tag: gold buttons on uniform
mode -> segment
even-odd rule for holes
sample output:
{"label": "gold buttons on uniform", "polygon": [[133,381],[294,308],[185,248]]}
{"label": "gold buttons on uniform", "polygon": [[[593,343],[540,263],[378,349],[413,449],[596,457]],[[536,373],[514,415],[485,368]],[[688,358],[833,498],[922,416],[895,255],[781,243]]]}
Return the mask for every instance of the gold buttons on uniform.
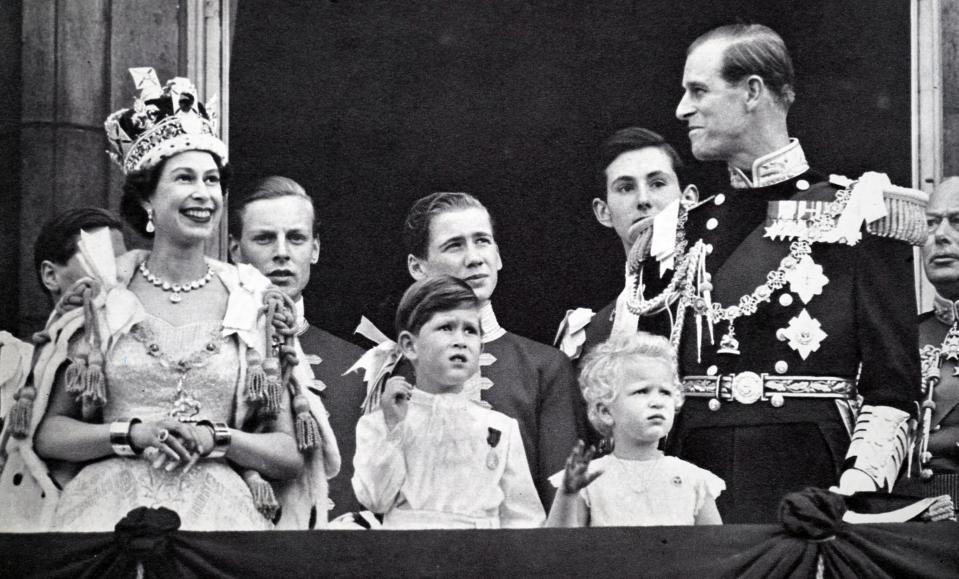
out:
{"label": "gold buttons on uniform", "polygon": [[715,218],[710,218],[706,223],[706,227],[708,230],[712,230],[716,228],[718,225],[718,220]]}
{"label": "gold buttons on uniform", "polygon": [[715,411],[719,410],[721,406],[721,402],[717,399],[713,398],[708,401],[708,406],[711,411]]}
{"label": "gold buttons on uniform", "polygon": [[777,393],[772,396],[770,400],[770,403],[773,407],[778,408],[782,407],[784,404],[784,398],[782,394]]}
{"label": "gold buttons on uniform", "polygon": [[717,194],[714,198],[714,204],[718,206],[721,205],[725,202],[726,198],[725,194],[719,193],[721,194]]}
{"label": "gold buttons on uniform", "polygon": [[711,376],[715,376],[716,375],[718,371],[718,367],[716,365],[712,365],[708,367],[706,371],[707,375]]}
{"label": "gold buttons on uniform", "polygon": [[790,306],[793,302],[793,298],[791,294],[787,293],[782,293],[779,298],[779,302],[781,306],[786,307]]}
{"label": "gold buttons on uniform", "polygon": [[712,244],[706,244],[705,247],[705,251],[707,255],[711,254],[712,253],[714,248]]}
{"label": "gold buttons on uniform", "polygon": [[788,370],[788,364],[785,360],[780,360],[775,363],[775,371],[780,374],[785,374]]}
{"label": "gold buttons on uniform", "polygon": [[796,186],[798,190],[803,191],[808,190],[810,186],[809,182],[805,179],[801,179],[796,182]]}

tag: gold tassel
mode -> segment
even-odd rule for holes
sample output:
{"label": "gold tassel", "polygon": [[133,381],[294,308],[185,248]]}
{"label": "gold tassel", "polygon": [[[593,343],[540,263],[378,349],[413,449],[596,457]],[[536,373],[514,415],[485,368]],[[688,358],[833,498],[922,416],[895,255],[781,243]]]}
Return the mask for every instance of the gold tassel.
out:
{"label": "gold tassel", "polygon": [[68,393],[78,396],[83,393],[83,377],[86,368],[85,363],[82,359],[74,358],[67,367],[65,373],[65,388]]}
{"label": "gold tassel", "polygon": [[82,376],[82,382],[83,388],[81,396],[86,404],[98,407],[106,404],[106,399],[105,378],[103,370],[103,355],[98,348],[91,351],[85,371]]}
{"label": "gold tassel", "polygon": [[71,394],[78,397],[84,393],[84,379],[87,369],[87,363],[91,353],[92,349],[85,333],[84,333],[74,348],[70,358],[71,362],[66,369],[65,376],[66,391]]}
{"label": "gold tassel", "polygon": [[295,415],[295,431],[297,444],[298,448],[301,452],[315,448],[319,445],[322,439],[318,422],[310,410],[309,402],[303,394],[298,394],[293,401],[293,407]]}
{"label": "gold tassel", "polygon": [[266,518],[272,521],[276,515],[279,509],[279,504],[276,500],[272,486],[266,481],[262,477],[256,470],[244,470],[243,477],[251,491],[255,507]]}
{"label": "gold tassel", "polygon": [[264,405],[260,408],[261,416],[269,418],[274,418],[278,415],[280,408],[281,389],[280,364],[278,359],[274,357],[268,357],[263,362],[262,366],[266,379],[266,386],[264,390],[262,401]]}
{"label": "gold tassel", "polygon": [[14,393],[14,397],[15,403],[12,408],[8,417],[12,434],[16,439],[23,439],[28,436],[32,418],[32,412],[33,406],[37,393],[36,389],[31,385],[26,385]]}
{"label": "gold tassel", "polygon": [[257,350],[251,347],[247,349],[246,353],[247,365],[246,390],[246,400],[253,403],[260,402],[264,399],[267,385],[267,377],[263,368],[263,359]]}

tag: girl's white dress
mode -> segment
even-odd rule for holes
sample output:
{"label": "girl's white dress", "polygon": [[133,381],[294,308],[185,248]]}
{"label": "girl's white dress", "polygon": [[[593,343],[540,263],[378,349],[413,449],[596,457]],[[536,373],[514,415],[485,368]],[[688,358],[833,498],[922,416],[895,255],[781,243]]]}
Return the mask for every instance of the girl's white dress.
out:
{"label": "girl's white dress", "polygon": [[517,422],[460,394],[433,395],[414,388],[405,419],[388,432],[381,409],[364,416],[357,423],[357,446],[352,484],[358,500],[373,512],[384,514],[384,529],[538,527],[544,522],[545,514],[533,484]]}
{"label": "girl's white dress", "polygon": [[[661,455],[653,460],[626,460],[608,455],[590,462],[589,473],[600,469],[604,473],[579,492],[589,508],[589,526],[661,526],[692,525],[707,499],[716,499],[726,487],[722,479],[710,472],[675,457]],[[549,478],[558,488],[562,483],[563,471]]]}

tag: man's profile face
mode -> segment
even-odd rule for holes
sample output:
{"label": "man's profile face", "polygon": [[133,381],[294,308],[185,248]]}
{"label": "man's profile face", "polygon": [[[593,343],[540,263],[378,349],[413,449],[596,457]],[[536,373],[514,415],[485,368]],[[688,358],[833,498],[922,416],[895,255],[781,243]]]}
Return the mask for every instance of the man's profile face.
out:
{"label": "man's profile face", "polygon": [[410,255],[408,259],[408,265],[411,275],[418,280],[428,276],[447,274],[463,280],[474,290],[482,305],[489,303],[498,281],[498,272],[503,266],[494,237],[489,215],[485,209],[477,207],[445,211],[431,218],[427,257],[423,259]]}
{"label": "man's profile face", "polygon": [[687,57],[682,80],[684,93],[676,111],[677,118],[687,123],[692,153],[698,159],[704,161],[728,161],[742,149],[744,135],[748,132],[746,101],[748,93],[746,80],[731,84],[722,78],[721,71],[724,50],[727,42],[722,40],[710,40],[697,47]]}
{"label": "man's profile face", "polygon": [[654,216],[682,195],[678,178],[675,172],[672,159],[661,147],[651,146],[621,153],[605,170],[606,180],[606,190],[605,199],[593,199],[593,209],[596,219],[603,225],[613,229],[622,241],[627,251],[631,245],[629,231],[632,226],[643,220]]}
{"label": "man's profile face", "polygon": [[320,249],[319,241],[313,234],[313,210],[309,200],[299,196],[289,195],[270,199],[262,199],[251,202],[243,208],[242,219],[243,228],[238,239],[231,233],[230,242],[230,253],[235,262],[252,264],[282,291],[294,300],[299,299],[310,278],[310,266],[318,260]]}
{"label": "man's profile face", "polygon": [[[89,275],[83,268],[78,250],[62,265],[45,260],[41,265],[41,275],[44,284],[51,293],[54,299],[57,299],[78,280]],[[119,256],[127,251],[121,230],[110,228],[111,240],[115,256]]]}
{"label": "man's profile face", "polygon": [[959,179],[954,178],[946,181],[933,193],[926,211],[927,237],[922,250],[923,263],[927,277],[943,297],[954,300],[959,299]]}

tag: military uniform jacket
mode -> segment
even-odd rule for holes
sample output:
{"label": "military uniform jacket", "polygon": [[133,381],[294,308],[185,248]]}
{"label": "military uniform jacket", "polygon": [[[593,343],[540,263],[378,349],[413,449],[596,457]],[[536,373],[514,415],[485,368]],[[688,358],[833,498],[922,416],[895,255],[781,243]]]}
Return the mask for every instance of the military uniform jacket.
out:
{"label": "military uniform jacket", "polygon": [[329,481],[329,498],[333,505],[329,515],[331,519],[344,513],[358,511],[362,509],[353,492],[350,480],[353,474],[353,457],[355,450],[356,425],[362,413],[362,406],[366,391],[360,375],[354,373],[343,375],[353,362],[362,355],[363,349],[310,324],[304,333],[299,336],[300,344],[311,365],[316,383],[309,385],[321,398],[329,414],[329,420],[343,458],[339,474]]}
{"label": "military uniform jacket", "polygon": [[[759,304],[756,313],[735,320],[735,336],[739,343],[739,355],[717,353],[720,339],[729,327],[725,320],[715,324],[713,345],[704,322],[699,352],[694,312],[688,310],[679,348],[680,376],[751,373],[791,376],[827,376],[856,379],[865,404],[889,406],[910,412],[919,391],[919,367],[914,301],[912,249],[907,243],[865,233],[855,246],[838,243],[812,243],[811,256],[829,282],[806,304],[787,285],[772,293],[770,301]],[[704,398],[688,398],[669,440],[670,451],[725,478],[730,490],[718,504],[726,522],[756,522],[774,520],[779,496],[802,485],[827,486],[838,480],[849,438],[833,399],[788,398],[779,409],[763,399],[750,405],[724,400],[718,410],[710,410]],[[817,172],[809,170],[770,186],[731,191],[707,199],[689,212],[686,233],[690,248],[700,238],[711,249],[704,262],[713,284],[712,299],[725,307],[739,303],[741,297],[752,293],[789,253],[790,241],[764,238],[766,216],[772,201],[797,200],[833,202],[838,188]],[[805,359],[781,334],[805,310],[826,335]],[[755,426],[752,436],[743,436],[743,427]],[[799,422],[807,428],[792,428]]]}
{"label": "military uniform jacket", "polygon": [[[717,353],[718,340],[728,325],[722,321],[715,327],[716,345],[710,345],[705,335],[700,362],[697,358],[694,316],[687,316],[682,341],[679,372],[684,375],[701,375],[714,365],[720,374],[750,371],[759,373],[856,378],[859,373],[858,390],[867,404],[891,406],[909,412],[918,393],[919,368],[914,303],[912,247],[899,241],[866,234],[857,245],[813,243],[812,259],[821,266],[828,282],[806,305],[801,300],[786,287],[774,292],[769,302],[760,304],[755,315],[740,317],[735,323],[735,334],[740,343],[738,356]],[[774,186],[737,191],[708,199],[688,214],[687,239],[701,239],[713,248],[705,261],[713,283],[712,300],[726,306],[738,303],[741,296],[751,293],[789,252],[789,240],[771,240],[763,236],[768,202],[790,199],[832,201],[838,188],[815,172],[809,171]],[[777,332],[805,309],[827,335],[805,360]]]}
{"label": "military uniform jacket", "polygon": [[[933,456],[929,464],[934,473],[959,473],[959,449],[956,445],[959,440],[959,389],[959,377],[955,374],[958,367],[956,360],[944,359],[942,363],[940,374],[940,382],[935,386],[933,399],[937,404],[932,416],[929,449]],[[919,331],[919,347],[929,345],[940,347],[950,328],[952,323],[945,323],[932,312],[928,312],[920,316]],[[951,306],[956,307],[951,302],[941,300]],[[940,300],[937,296],[937,305]]]}

